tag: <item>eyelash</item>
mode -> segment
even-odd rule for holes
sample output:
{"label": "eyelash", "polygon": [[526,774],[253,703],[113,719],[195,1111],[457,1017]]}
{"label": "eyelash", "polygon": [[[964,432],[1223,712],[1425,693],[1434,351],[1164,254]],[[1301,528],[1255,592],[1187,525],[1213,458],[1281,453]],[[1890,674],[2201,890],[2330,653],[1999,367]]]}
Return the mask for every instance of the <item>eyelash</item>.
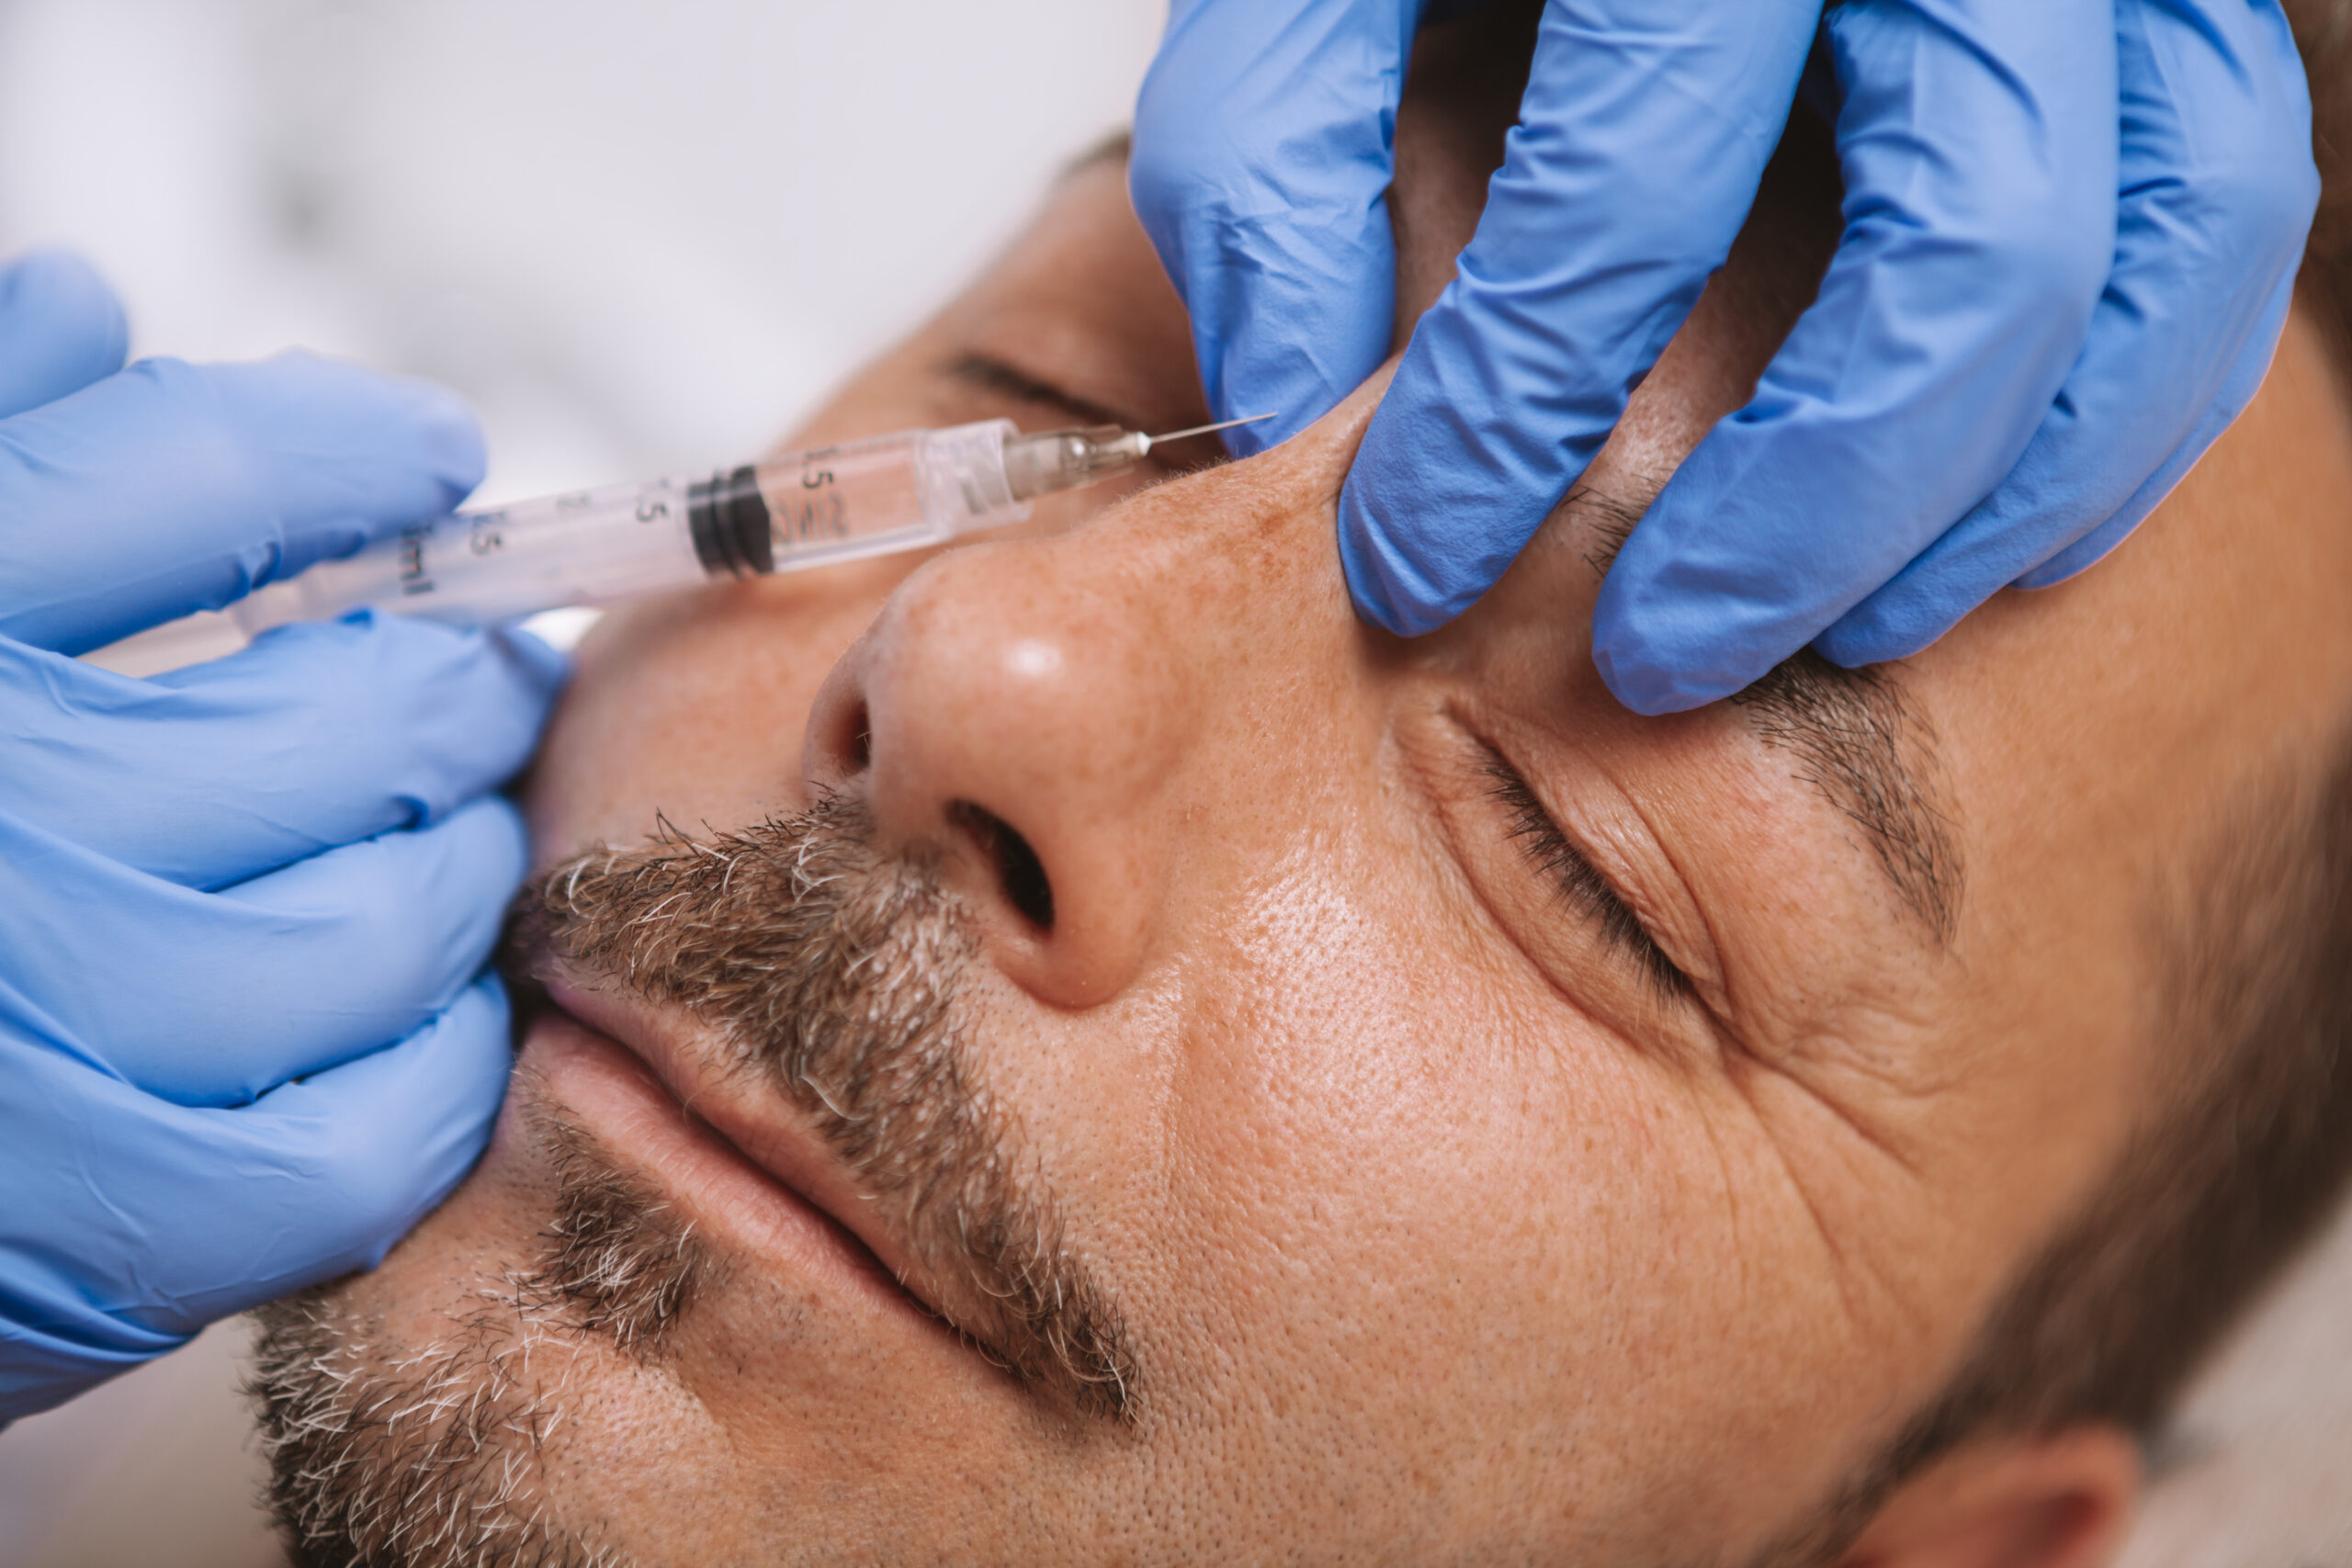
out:
{"label": "eyelash", "polygon": [[1606,944],[1633,958],[1662,1001],[1681,1001],[1692,994],[1691,981],[1668,956],[1610,885],[1564,834],[1521,775],[1498,756],[1489,759],[1484,771],[1494,784],[1493,795],[1513,812],[1511,833],[1534,868],[1553,880],[1562,897],[1573,908],[1598,925]]}

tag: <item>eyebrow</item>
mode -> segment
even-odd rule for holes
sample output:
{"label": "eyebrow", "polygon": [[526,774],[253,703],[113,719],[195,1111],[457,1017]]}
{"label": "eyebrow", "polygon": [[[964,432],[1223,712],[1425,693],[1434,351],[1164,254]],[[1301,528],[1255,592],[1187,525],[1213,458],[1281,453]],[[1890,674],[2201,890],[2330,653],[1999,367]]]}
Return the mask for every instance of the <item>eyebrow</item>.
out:
{"label": "eyebrow", "polygon": [[1901,902],[1926,924],[1939,944],[1948,945],[1954,935],[1964,880],[1952,809],[1940,783],[1933,730],[1907,700],[1900,682],[1882,668],[1842,669],[1807,649],[1729,700],[1747,714],[1764,743],[1789,750],[1799,759],[1799,775],[1858,828]]}
{"label": "eyebrow", "polygon": [[[1927,926],[1939,945],[1949,945],[1955,932],[1964,881],[1963,866],[1953,829],[1957,818],[1940,784],[1933,729],[1908,702],[1900,682],[1882,667],[1842,669],[1806,648],[1729,699],[1746,711],[1763,743],[1792,751],[1799,760],[1799,776],[1859,829],[1900,902]],[[1572,487],[1559,510],[1589,532],[1591,542],[1584,556],[1598,579],[1603,579],[1663,480],[1638,486],[1634,495],[1619,495],[1582,481]]]}
{"label": "eyebrow", "polygon": [[1061,411],[1083,425],[1114,424],[1126,429],[1145,428],[1130,415],[1043,379],[992,355],[975,351],[959,354],[943,367],[943,373],[977,389]]}

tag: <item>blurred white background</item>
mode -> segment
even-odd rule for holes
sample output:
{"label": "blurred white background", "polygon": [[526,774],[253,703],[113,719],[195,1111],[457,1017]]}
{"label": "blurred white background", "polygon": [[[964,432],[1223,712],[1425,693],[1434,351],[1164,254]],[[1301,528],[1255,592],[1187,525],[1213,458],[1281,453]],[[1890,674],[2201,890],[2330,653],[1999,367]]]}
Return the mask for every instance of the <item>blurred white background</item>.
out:
{"label": "blurred white background", "polygon": [[62,241],[94,256],[130,302],[137,353],[245,358],[295,343],[445,380],[474,400],[491,434],[492,488],[512,494],[738,460],[866,355],[941,299],[1012,232],[1058,164],[1125,121],[1163,13],[1159,0],[907,0],[853,5],[762,0],[0,0],[0,250]]}
{"label": "blurred white background", "polygon": [[[446,381],[473,400],[490,435],[490,500],[733,462],[751,455],[866,355],[937,305],[1018,227],[1060,164],[1125,123],[1165,11],[1159,0],[0,0],[0,254],[61,242],[93,256],[130,303],[136,354],[247,358],[296,344]],[[232,1328],[140,1375],[0,1436],[0,1563],[9,1568],[250,1568],[277,1559],[249,1505],[254,1465],[232,1398]]]}

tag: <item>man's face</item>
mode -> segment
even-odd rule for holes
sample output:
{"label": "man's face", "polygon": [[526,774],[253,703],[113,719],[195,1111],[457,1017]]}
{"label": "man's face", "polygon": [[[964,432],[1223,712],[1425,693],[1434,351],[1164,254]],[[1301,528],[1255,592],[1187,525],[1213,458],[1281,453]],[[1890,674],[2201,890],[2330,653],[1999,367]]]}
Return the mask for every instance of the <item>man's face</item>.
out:
{"label": "man's face", "polygon": [[[2086,1195],[2158,1097],[2153,922],[2222,803],[2325,739],[2352,693],[2352,536],[2329,515],[2352,479],[2336,388],[2300,319],[2256,408],[2131,543],[2073,583],[1997,600],[1923,656],[1864,680],[1797,665],[1750,700],[1664,720],[1628,716],[1590,669],[1588,618],[1610,533],[1746,387],[1803,300],[1807,239],[1744,251],[1657,373],[1589,483],[1494,592],[1446,632],[1405,643],[1351,615],[1333,546],[1334,501],[1376,387],[1266,456],[1059,507],[1035,534],[903,564],[711,590],[614,615],[592,640],[529,791],[549,893],[551,1008],[532,1025],[496,1143],[468,1185],[372,1274],[342,1284],[279,1334],[322,1359],[301,1416],[350,1434],[300,1453],[319,1520],[405,1544],[570,1542],[578,1562],[1737,1561],[1799,1529],[1948,1378],[2006,1280]],[[1180,311],[1126,208],[1118,167],[1076,173],[1006,262],[800,434],[809,441],[1007,413],[1042,429],[1095,409],[1155,430],[1202,418]],[[1462,219],[1404,206],[1408,238]]]}

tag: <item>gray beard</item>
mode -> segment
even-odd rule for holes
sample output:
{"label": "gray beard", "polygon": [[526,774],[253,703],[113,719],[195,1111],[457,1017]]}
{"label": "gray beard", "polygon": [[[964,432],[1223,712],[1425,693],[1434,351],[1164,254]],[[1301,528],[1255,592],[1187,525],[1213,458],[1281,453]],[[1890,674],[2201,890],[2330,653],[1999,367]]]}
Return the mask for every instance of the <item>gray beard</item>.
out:
{"label": "gray beard", "polygon": [[[1102,1417],[1131,1421],[1140,1384],[1115,1306],[1081,1260],[1066,1250],[1050,1193],[1014,1185],[1019,1134],[981,1090],[948,1010],[971,942],[927,868],[883,862],[869,850],[859,808],[834,799],[802,816],[703,842],[667,834],[641,852],[593,853],[551,871],[520,898],[509,972],[546,974],[551,963],[686,1009],[720,1028],[750,1067],[765,1072],[801,1106],[867,1192],[898,1204],[904,1229],[933,1269],[959,1269],[996,1314],[959,1325],[1013,1377]],[[585,1133],[544,1101],[526,1119],[557,1184],[553,1213],[527,1266],[481,1282],[442,1337],[422,1347],[388,1341],[357,1279],[321,1287],[263,1309],[256,1370],[249,1382],[273,1470],[270,1496],[297,1568],[631,1568],[631,1557],[600,1529],[553,1515],[542,1460],[567,1418],[572,1368],[660,1363],[679,1321],[725,1281],[723,1266],[642,1179],[616,1168]],[[1832,1561],[1871,1516],[1896,1472],[1869,1468],[1748,1568],[1804,1568]]]}
{"label": "gray beard", "polygon": [[[879,857],[858,803],[834,796],[803,814],[703,841],[665,830],[640,851],[595,851],[550,870],[520,896],[505,964],[521,982],[554,972],[684,1008],[716,1028],[741,1065],[765,1074],[804,1111],[867,1194],[892,1204],[918,1256],[970,1303],[954,1327],[1013,1376],[1087,1414],[1131,1422],[1140,1382],[1121,1317],[1103,1286],[1067,1247],[1052,1195],[1014,1179],[1022,1141],[1012,1118],[984,1093],[948,1006],[974,943],[930,866]],[[673,1325],[717,1280],[713,1259],[643,1181],[617,1169],[555,1106],[535,1120],[559,1194],[532,1264],[484,1283],[445,1337],[424,1348],[384,1343],[347,1280],[265,1308],[252,1393],[273,1471],[269,1497],[300,1568],[626,1568],[618,1549],[565,1532],[540,1495],[541,1449],[564,1417],[562,1368],[616,1350],[639,1360],[660,1357]]]}
{"label": "gray beard", "polygon": [[628,1568],[625,1555],[560,1530],[536,1493],[543,1446],[563,1419],[564,1372],[594,1337],[633,1357],[650,1356],[714,1272],[708,1254],[656,1196],[610,1166],[578,1129],[555,1122],[545,1135],[558,1179],[557,1205],[537,1265],[483,1291],[446,1337],[419,1348],[378,1345],[345,1280],[261,1308],[255,1368],[247,1383],[272,1468],[269,1499],[297,1568]]}

